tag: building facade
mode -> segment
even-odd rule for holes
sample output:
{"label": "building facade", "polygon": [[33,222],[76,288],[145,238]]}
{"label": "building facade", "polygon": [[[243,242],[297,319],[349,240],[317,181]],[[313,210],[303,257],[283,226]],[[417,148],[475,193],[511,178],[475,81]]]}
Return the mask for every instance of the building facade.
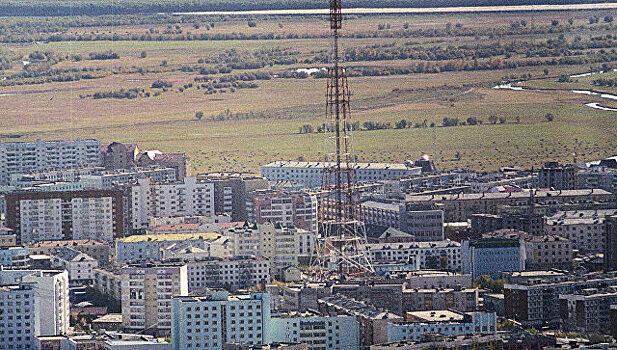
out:
{"label": "building facade", "polygon": [[14,230],[18,240],[21,244],[49,240],[60,240],[89,239],[110,242],[115,238],[124,236],[124,218],[122,192],[114,190],[86,190],[84,191],[50,192],[26,192],[10,193],[6,195],[6,222],[8,227]]}

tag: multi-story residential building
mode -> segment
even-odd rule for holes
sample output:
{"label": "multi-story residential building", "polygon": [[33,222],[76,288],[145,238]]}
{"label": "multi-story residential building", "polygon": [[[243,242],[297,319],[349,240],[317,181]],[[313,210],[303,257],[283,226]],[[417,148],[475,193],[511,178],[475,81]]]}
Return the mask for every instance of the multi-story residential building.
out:
{"label": "multi-story residential building", "polygon": [[578,291],[593,288],[603,288],[617,286],[617,273],[612,272],[604,274],[590,274],[579,276],[565,276],[561,275],[556,278],[551,276],[547,278],[537,277],[516,283],[505,283],[504,289],[505,317],[514,319],[525,326],[547,326],[559,324],[559,295],[573,294]]}
{"label": "multi-story residential building", "polygon": [[584,189],[587,188],[599,188],[613,193],[617,193],[617,169],[601,166],[594,166],[584,169],[579,169],[577,176],[578,184],[578,188]]}
{"label": "multi-story residential building", "polygon": [[17,244],[17,239],[15,234],[13,230],[9,228],[5,227],[0,227],[0,247],[9,247],[16,246]]}
{"label": "multi-story residential building", "polygon": [[[0,273],[0,285],[28,285],[32,287],[33,295],[32,303],[34,310],[34,317],[31,318],[34,329],[33,336],[46,335],[64,335],[68,334],[69,328],[70,305],[69,300],[69,284],[68,273],[64,271],[40,270],[2,270]],[[0,308],[13,305],[6,303],[0,306]],[[27,311],[23,307],[22,312]],[[3,312],[3,316],[8,315]]]}
{"label": "multi-story residential building", "polygon": [[499,215],[491,214],[473,214],[471,218],[471,226],[472,232],[479,235],[503,229],[512,229],[522,231],[537,235],[543,234],[545,230],[545,216],[538,213],[527,213],[523,214],[519,213],[507,213],[505,212]]}
{"label": "multi-story residential building", "polygon": [[461,247],[460,243],[448,240],[443,241],[427,242],[395,243],[381,243],[367,244],[363,246],[368,256],[374,264],[387,264],[391,263],[408,264],[417,270],[430,269],[448,269],[458,271],[461,269]]}
{"label": "multi-story residential building", "polygon": [[606,233],[606,242],[604,252],[604,271],[613,271],[617,270],[617,215],[613,215],[606,217],[605,227]]}
{"label": "multi-story residential building", "polygon": [[172,328],[172,297],[188,295],[187,267],[183,264],[158,264],[156,265],[140,265],[129,266],[121,268],[122,310],[123,328],[135,331],[151,332],[160,335],[169,335]]}
{"label": "multi-story residential building", "polygon": [[611,327],[610,310],[611,305],[617,304],[617,289],[615,287],[606,289],[591,289],[579,291],[572,294],[560,295],[559,298],[560,321],[561,329],[568,332],[575,332],[580,335],[591,334],[610,334]]}
{"label": "multi-story residential building", "polygon": [[268,222],[285,226],[291,226],[317,233],[317,196],[301,191],[263,190],[250,192],[247,196],[246,207],[249,221],[261,224]]}
{"label": "multi-story residential building", "polygon": [[131,186],[129,203],[130,225],[133,231],[138,232],[142,232],[147,228],[151,217],[201,216],[212,216],[215,214],[214,207],[214,184],[210,182],[200,181],[193,177],[188,177],[179,182],[159,183],[153,182],[148,179],[139,179],[135,185]]}
{"label": "multi-story residential building", "polygon": [[495,334],[497,331],[496,313],[477,312],[461,313],[448,310],[432,310],[430,311],[407,312],[405,322],[394,322],[386,324],[387,330],[387,339],[381,339],[385,342],[393,342],[407,340],[413,340],[417,341],[421,340],[428,334],[439,334],[449,336],[474,335],[484,335]]}
{"label": "multi-story residential building", "polygon": [[73,283],[77,283],[88,284],[93,282],[93,269],[98,267],[98,261],[86,254],[74,249],[67,247],[63,247],[54,251],[51,256],[51,262],[53,267],[68,271],[69,281]]}
{"label": "multi-story residential building", "polygon": [[372,201],[367,201],[361,204],[361,209],[362,219],[365,224],[386,227],[392,227],[412,235],[416,241],[438,241],[444,239],[444,229],[443,225],[444,215],[443,211],[434,206],[428,205],[407,206],[403,203],[388,203]]}
{"label": "multi-story residential building", "polygon": [[306,312],[304,313],[278,314],[271,319],[271,324],[270,328],[271,332],[270,338],[271,342],[276,343],[306,344],[309,349],[322,349],[345,350],[359,349],[359,329],[358,324],[354,316],[340,315],[332,317],[325,317],[314,313]]}
{"label": "multi-story residential building", "polygon": [[17,267],[26,268],[29,262],[29,249],[26,247],[6,247],[4,248],[0,248],[0,266],[7,267]]}
{"label": "multi-story residential building", "polygon": [[211,174],[199,175],[197,179],[208,181],[214,183],[214,208],[216,214],[230,215],[232,221],[239,222],[247,221],[249,218],[246,207],[247,203],[247,193],[270,188],[268,180],[257,176],[241,174],[229,174],[213,173]]}
{"label": "multi-story residential building", "polygon": [[207,349],[223,349],[223,343],[238,343],[251,345],[270,344],[271,322],[270,295],[266,293],[252,293],[248,295],[237,295],[231,296],[226,292],[210,292],[206,295],[201,297],[173,297],[173,316],[171,334],[172,350],[178,350],[202,348]]}
{"label": "multi-story residential building", "polygon": [[86,254],[98,261],[99,265],[106,265],[110,263],[111,252],[111,248],[109,244],[104,242],[92,240],[72,240],[64,241],[43,241],[32,243],[27,245],[31,254],[52,255],[57,250],[64,247],[70,248]]}
{"label": "multi-story residential building", "polygon": [[26,192],[10,193],[6,195],[7,218],[6,222],[8,227],[14,230],[18,240],[22,244],[47,240],[89,239],[109,242],[124,235],[124,226],[123,203],[121,191],[111,190],[86,190],[84,191],[50,192]]}
{"label": "multi-story residential building", "polygon": [[55,169],[65,169],[94,167],[101,166],[102,162],[100,150],[100,142],[96,140],[84,140],[78,139],[75,141],[44,141],[38,140],[34,142],[22,142],[8,143],[0,142],[0,184],[8,184],[11,175],[14,174]]}
{"label": "multi-story residential building", "polygon": [[504,229],[487,233],[482,236],[485,238],[501,238],[519,240],[525,241],[525,253],[526,259],[525,264],[526,268],[538,269],[567,268],[571,266],[573,259],[573,253],[570,240],[556,235],[530,235],[522,231],[508,229]]}
{"label": "multi-story residential building", "polygon": [[149,168],[122,169],[110,171],[103,171],[90,175],[81,175],[79,182],[84,188],[91,189],[101,189],[106,190],[114,188],[114,185],[132,183],[141,178],[147,178],[154,182],[160,183],[164,183],[177,181],[175,168],[160,168],[153,167]]}
{"label": "multi-story residential building", "polygon": [[406,200],[408,205],[427,204],[441,204],[445,215],[444,220],[448,222],[459,222],[471,219],[472,215],[480,213],[489,214],[499,214],[505,206],[518,207],[524,207],[533,202],[533,206],[551,208],[557,210],[568,207],[573,207],[580,209],[594,210],[612,206],[614,202],[614,195],[607,191],[599,189],[585,189],[583,190],[560,190],[556,191],[536,190],[517,192],[441,194],[431,195],[407,195]]}
{"label": "multi-story residential building", "polygon": [[471,274],[463,274],[447,271],[414,271],[406,274],[406,287],[411,288],[435,289],[438,288],[472,288],[472,283]]}
{"label": "multi-story residential building", "polygon": [[139,151],[139,150],[136,144],[131,144],[127,145],[113,141],[112,143],[101,148],[103,166],[108,170],[127,169],[135,167],[135,159]]}
{"label": "multi-story residential building", "polygon": [[0,286],[0,312],[3,321],[0,324],[0,349],[34,349],[34,338],[36,334],[35,325],[36,312],[35,305],[35,291],[32,285],[25,284],[12,285]]}
{"label": "multi-story residential building", "polygon": [[403,311],[423,311],[439,309],[448,310],[453,310],[463,312],[469,312],[478,310],[479,302],[479,293],[477,288],[460,288],[448,289],[444,288],[442,289],[404,289],[402,294],[403,298]]}
{"label": "multi-story residential building", "polygon": [[94,168],[63,169],[58,169],[47,171],[35,171],[24,173],[12,174],[10,178],[10,185],[19,188],[35,187],[35,186],[40,185],[58,183],[77,183],[82,176],[99,174],[103,169],[101,168]]}
{"label": "multi-story residential building", "polygon": [[460,249],[462,265],[462,272],[471,274],[473,279],[485,275],[495,278],[500,277],[502,272],[515,271],[521,271],[525,270],[525,261],[526,257],[524,241],[516,239],[486,238],[488,239],[467,240],[462,242]]}
{"label": "multi-story residential building", "polygon": [[270,271],[270,260],[250,257],[234,257],[236,258],[219,259],[221,258],[198,259],[186,262],[187,266],[188,285],[189,291],[204,290],[208,288],[224,288],[234,290],[269,284],[271,280]]}
{"label": "multi-story residential building", "polygon": [[271,262],[273,267],[280,268],[298,265],[298,259],[302,256],[309,257],[315,246],[315,235],[309,231],[267,223],[259,225],[246,223],[244,226],[228,230],[224,234],[232,239],[234,248],[234,256],[248,256],[253,255],[268,258]]}
{"label": "multi-story residential building", "polygon": [[606,242],[605,227],[605,217],[617,214],[617,209],[605,209],[603,210],[590,210],[568,211],[557,212],[553,215],[546,218],[545,233],[549,235],[557,235],[569,239],[572,244],[572,249],[576,249],[583,253],[598,253],[604,251]]}
{"label": "multi-story residential building", "polygon": [[215,242],[221,235],[214,233],[197,233],[193,234],[176,234],[154,235],[136,235],[130,236],[116,240],[115,248],[116,248],[116,262],[141,261],[160,261],[163,257],[164,249],[174,244],[190,242],[191,246],[203,249],[207,249],[207,242]]}
{"label": "multi-story residential building", "polygon": [[576,189],[578,184],[577,179],[577,168],[572,165],[561,166],[556,162],[547,162],[538,172],[539,188],[546,188],[558,190],[571,190]]}
{"label": "multi-story residential building", "polygon": [[[317,187],[321,185],[323,169],[331,166],[331,164],[324,162],[277,161],[261,167],[261,175],[271,181],[292,181],[310,187]],[[356,169],[356,177],[359,182],[376,182],[382,180],[396,180],[404,178],[416,176],[421,174],[422,168],[409,163],[402,164],[386,163],[353,163],[350,165]]]}
{"label": "multi-story residential building", "polygon": [[141,167],[146,167],[155,166],[167,168],[174,168],[176,171],[176,178],[181,179],[191,176],[191,166],[190,157],[183,153],[164,153],[154,150],[152,151],[146,151],[142,153],[136,154],[135,159],[137,165]]}
{"label": "multi-story residential building", "polygon": [[97,268],[93,270],[93,276],[94,280],[92,285],[94,289],[107,296],[117,301],[121,301],[122,293],[122,276],[119,270]]}

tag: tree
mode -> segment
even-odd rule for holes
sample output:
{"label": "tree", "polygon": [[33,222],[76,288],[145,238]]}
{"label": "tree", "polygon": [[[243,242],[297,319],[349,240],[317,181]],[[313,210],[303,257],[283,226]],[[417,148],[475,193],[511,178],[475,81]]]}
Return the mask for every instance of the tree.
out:
{"label": "tree", "polygon": [[544,116],[547,121],[550,122],[554,120],[554,115],[550,113],[548,113]]}
{"label": "tree", "polygon": [[403,119],[395,123],[395,128],[398,129],[403,129],[407,128],[409,124],[407,120]]}
{"label": "tree", "polygon": [[460,152],[458,150],[455,155],[455,159],[456,161],[460,161],[462,157]]}
{"label": "tree", "polygon": [[503,293],[503,286],[505,282],[503,279],[499,279],[495,280],[487,275],[483,275],[475,279],[473,285],[477,288],[486,289],[491,291],[495,293]]}
{"label": "tree", "polygon": [[476,117],[469,117],[468,119],[467,117],[467,121],[466,119],[468,125],[477,125],[478,123],[478,121]]}
{"label": "tree", "polygon": [[203,111],[198,111],[197,113],[196,111],[195,118],[198,120],[202,120],[204,116],[204,115]]}
{"label": "tree", "polygon": [[300,127],[299,132],[300,134],[313,133],[313,127],[311,125],[305,124]]}
{"label": "tree", "polygon": [[549,73],[549,69],[547,68],[546,67],[543,71],[544,75],[548,75]]}
{"label": "tree", "polygon": [[257,23],[255,21],[251,20],[249,21],[248,22],[248,27],[249,27],[253,28],[257,26]]}
{"label": "tree", "polygon": [[490,115],[488,119],[491,124],[496,124],[496,123],[498,119],[495,115]]}
{"label": "tree", "polygon": [[557,20],[552,20],[551,23],[552,26],[557,26],[559,25],[559,21]]}
{"label": "tree", "polygon": [[608,23],[613,22],[613,17],[609,15],[608,15],[604,17],[604,21]]}
{"label": "tree", "polygon": [[574,21],[573,18],[569,18],[568,21],[569,24],[572,25],[573,25]]}
{"label": "tree", "polygon": [[499,123],[502,124],[506,123],[507,119],[506,117],[499,117]]}
{"label": "tree", "polygon": [[142,51],[140,55],[141,58],[145,58],[147,57],[147,53],[146,51]]}

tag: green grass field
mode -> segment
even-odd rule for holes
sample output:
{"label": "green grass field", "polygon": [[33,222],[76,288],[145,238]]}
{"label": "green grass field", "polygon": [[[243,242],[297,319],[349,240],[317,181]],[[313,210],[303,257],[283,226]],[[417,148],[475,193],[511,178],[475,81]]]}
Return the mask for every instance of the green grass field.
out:
{"label": "green grass field", "polygon": [[[181,92],[176,88],[194,81],[198,73],[185,73],[175,69],[186,64],[195,64],[199,58],[216,56],[226,50],[250,51],[277,48],[291,48],[303,58],[329,46],[328,39],[287,39],[281,40],[160,41],[93,41],[9,44],[4,49],[26,57],[30,52],[51,50],[59,54],[86,54],[110,49],[121,55],[120,60],[61,62],[56,67],[102,68],[108,75],[101,79],[4,87],[0,89],[0,140],[7,141],[9,135],[20,135],[19,140],[49,139],[96,138],[104,141],[137,142],[141,148],[185,152],[193,158],[194,171],[257,171],[261,164],[282,159],[320,160],[323,153],[323,134],[298,134],[299,127],[307,123],[315,127],[323,122],[325,79],[275,79],[258,82],[259,87],[212,95],[193,88]],[[395,122],[401,119],[440,125],[444,117],[457,117],[461,122],[472,116],[483,121],[483,125],[362,131],[355,132],[355,149],[360,161],[399,161],[417,158],[423,151],[432,154],[438,166],[444,169],[468,167],[480,170],[489,170],[508,165],[532,167],[549,160],[567,161],[588,160],[613,155],[617,144],[616,113],[586,108],[585,103],[603,101],[596,97],[576,95],[565,91],[524,92],[492,89],[493,85],[507,77],[531,74],[532,79],[524,83],[532,87],[568,89],[589,86],[593,77],[580,78],[574,83],[557,83],[558,76],[589,71],[589,65],[567,66],[550,66],[547,78],[543,66],[499,70],[451,72],[350,78],[353,118],[359,121]],[[440,28],[449,23],[460,23],[464,26],[497,26],[502,19],[497,14],[462,15],[360,16],[351,21],[358,32],[370,30],[380,23],[426,25]],[[79,97],[100,91],[148,87],[157,79],[173,82],[175,87],[157,97],[133,99],[93,99]],[[387,38],[343,39],[345,47],[412,41],[443,46],[474,42],[474,37],[448,37],[444,38]],[[226,109],[236,112],[262,112],[271,117],[264,119],[217,122],[206,120],[196,121],[193,115],[202,110],[208,120]],[[267,32],[283,30],[291,25],[289,19],[263,19],[254,30]],[[537,22],[546,22],[556,15],[562,21],[575,16],[575,24],[583,25],[588,13],[541,14]],[[370,62],[353,62],[350,66],[403,66],[411,64],[411,59]],[[226,32],[248,29],[243,20],[216,25],[215,30]],[[297,28],[314,28],[327,25],[323,20],[309,17],[298,21]],[[104,30],[122,32],[146,28],[114,27],[110,28],[73,28],[74,32]],[[315,67],[299,63],[291,66],[274,66],[263,69],[276,73],[298,68]],[[160,68],[162,60],[168,64],[160,73],[139,74],[133,71],[138,67]],[[491,115],[507,118],[505,123],[492,125],[488,120]],[[579,32],[568,32],[567,37],[591,34],[589,28],[582,27]],[[514,38],[483,38],[486,42],[503,42]],[[557,37],[559,33],[550,33],[536,40],[546,40]],[[552,113],[556,118],[549,123],[543,116]],[[454,160],[458,151],[461,160]],[[143,50],[148,57],[140,57]]]}

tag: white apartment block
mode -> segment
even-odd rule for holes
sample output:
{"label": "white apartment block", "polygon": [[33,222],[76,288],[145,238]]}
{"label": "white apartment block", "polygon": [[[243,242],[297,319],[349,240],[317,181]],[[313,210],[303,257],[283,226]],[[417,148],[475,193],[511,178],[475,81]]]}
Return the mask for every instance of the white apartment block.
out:
{"label": "white apartment block", "polygon": [[320,350],[355,350],[360,348],[359,331],[359,324],[354,316],[338,315],[339,316],[326,317],[308,313],[303,314],[283,315],[277,315],[271,319],[271,341],[281,343],[306,343],[309,349]]}
{"label": "white apartment block", "polygon": [[214,183],[206,181],[199,181],[193,177],[188,177],[179,182],[160,183],[152,182],[148,179],[139,179],[135,185],[131,189],[130,207],[131,225],[133,230],[145,230],[148,226],[151,217],[205,216],[212,216],[215,214],[214,203]]}
{"label": "white apartment block", "polygon": [[461,271],[461,244],[450,240],[425,242],[391,243],[371,243],[363,246],[368,256],[374,264],[407,264],[413,266],[418,270],[431,269],[447,269],[457,271]]}
{"label": "white apartment block", "polygon": [[[195,233],[191,234],[175,234],[153,235],[134,235],[116,240],[116,262],[143,261],[149,260],[154,261],[162,260],[165,257],[167,248],[175,244],[189,244],[193,247],[206,250],[210,243],[215,244],[220,241],[221,235],[214,233]],[[227,250],[232,251],[230,246]]]}
{"label": "white apartment block", "polygon": [[51,260],[53,268],[65,269],[68,273],[69,281],[81,283],[91,283],[94,279],[94,269],[98,267],[98,261],[88,255],[77,250],[66,247],[61,247],[53,252],[51,256]]}
{"label": "white apartment block", "polygon": [[300,253],[301,241],[302,243],[302,252],[305,253],[312,249],[311,244],[311,236],[308,231],[268,223],[260,224],[246,224],[242,227],[229,230],[223,234],[232,238],[234,249],[234,256],[255,256],[264,257],[270,260],[275,268],[280,268],[297,265]]}
{"label": "white apartment block", "polygon": [[33,298],[34,316],[33,318],[34,330],[33,336],[46,335],[68,335],[70,318],[69,287],[68,273],[66,271],[40,270],[4,270],[0,272],[0,285],[28,285],[32,287],[33,293]]}
{"label": "white apartment block", "polygon": [[[324,168],[332,166],[332,163],[319,162],[277,161],[261,167],[261,175],[271,181],[291,181],[303,184],[308,187],[319,187],[322,183],[322,175]],[[358,182],[375,182],[385,180],[395,180],[417,176],[421,174],[421,168],[409,163],[402,164],[388,163],[352,163],[351,166],[355,168]]]}
{"label": "white apartment block", "polygon": [[305,229],[312,232],[317,232],[318,202],[316,196],[307,192],[299,191],[267,190],[260,190],[251,192],[247,195],[246,206],[248,221],[260,224],[266,222]]}
{"label": "white apartment block", "polygon": [[217,258],[187,261],[188,285],[189,291],[194,291],[203,290],[207,288],[223,288],[235,290],[252,287],[262,284],[269,284],[271,280],[270,271],[270,261],[263,259],[248,257],[239,257],[228,259],[215,259]]}
{"label": "white apartment block", "polygon": [[101,148],[100,141],[94,140],[84,140],[78,139],[75,141],[47,141],[4,143],[0,141],[0,184],[8,184],[12,174],[35,172],[54,169],[65,169],[78,168],[97,167],[102,165]]}
{"label": "white apartment block", "polygon": [[0,286],[0,349],[34,349],[35,331],[35,298],[33,286],[26,284],[18,285]]}
{"label": "white apartment block", "polygon": [[173,299],[173,322],[171,334],[172,350],[206,349],[215,350],[222,349],[224,343],[237,343],[257,345],[270,344],[270,295],[266,293],[252,293],[248,295],[231,296],[225,292],[212,292],[203,297],[177,297]]}
{"label": "white apartment block", "polygon": [[172,297],[188,295],[187,266],[182,264],[161,264],[159,265],[129,266],[121,269],[121,278],[123,327],[135,331],[152,331],[161,336],[169,335],[171,328],[171,309]]}
{"label": "white apartment block", "polygon": [[406,316],[408,322],[394,323],[387,323],[387,342],[395,342],[407,340],[420,341],[428,334],[441,334],[447,336],[478,335],[496,334],[497,330],[497,323],[495,313],[476,312],[464,313],[455,312],[447,310],[436,310],[432,311],[426,311],[408,312]]}
{"label": "white apartment block", "polygon": [[88,239],[107,242],[112,241],[114,237],[123,235],[123,204],[121,191],[86,190],[88,191],[43,192],[28,192],[10,193],[6,195],[7,219],[7,226],[14,230],[21,244],[49,240]]}

